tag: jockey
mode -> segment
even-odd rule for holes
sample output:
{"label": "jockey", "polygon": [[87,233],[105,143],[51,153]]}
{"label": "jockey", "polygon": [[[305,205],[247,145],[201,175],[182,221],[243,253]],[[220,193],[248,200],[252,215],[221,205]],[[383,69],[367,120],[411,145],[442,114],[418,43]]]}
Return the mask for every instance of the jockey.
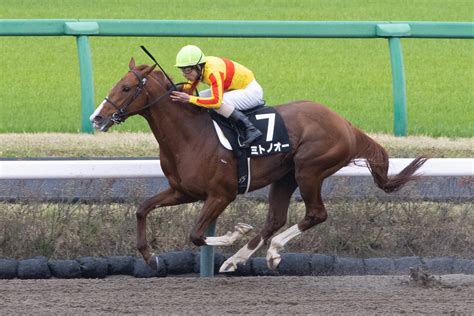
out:
{"label": "jockey", "polygon": [[[235,124],[244,140],[241,147],[249,147],[252,142],[263,135],[240,110],[246,110],[264,104],[263,97],[263,90],[256,80],[252,72],[242,65],[228,59],[204,55],[199,47],[192,45],[187,45],[180,50],[176,57],[176,67],[180,68],[184,76],[188,81],[181,91],[173,91],[171,97],[173,101],[188,102],[198,106],[212,109],[224,117],[232,120]],[[199,93],[199,96],[192,95],[193,90],[196,88],[200,81],[211,87]]]}

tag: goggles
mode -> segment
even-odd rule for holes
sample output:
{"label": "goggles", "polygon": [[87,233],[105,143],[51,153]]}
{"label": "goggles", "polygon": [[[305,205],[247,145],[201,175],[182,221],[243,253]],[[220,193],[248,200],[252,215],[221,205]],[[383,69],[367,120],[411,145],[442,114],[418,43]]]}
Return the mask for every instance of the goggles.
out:
{"label": "goggles", "polygon": [[183,67],[185,68],[181,68],[181,70],[183,74],[189,74],[193,71],[194,67]]}

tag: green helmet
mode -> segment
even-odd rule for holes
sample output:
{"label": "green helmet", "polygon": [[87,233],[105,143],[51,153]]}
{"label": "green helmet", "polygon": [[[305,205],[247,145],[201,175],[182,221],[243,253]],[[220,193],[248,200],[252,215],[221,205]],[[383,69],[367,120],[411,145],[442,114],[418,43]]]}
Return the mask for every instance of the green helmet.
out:
{"label": "green helmet", "polygon": [[186,67],[195,66],[199,64],[203,63],[206,61],[206,57],[203,53],[199,47],[192,45],[187,45],[182,48],[178,53],[176,57],[176,62],[175,67],[181,67],[179,68]]}

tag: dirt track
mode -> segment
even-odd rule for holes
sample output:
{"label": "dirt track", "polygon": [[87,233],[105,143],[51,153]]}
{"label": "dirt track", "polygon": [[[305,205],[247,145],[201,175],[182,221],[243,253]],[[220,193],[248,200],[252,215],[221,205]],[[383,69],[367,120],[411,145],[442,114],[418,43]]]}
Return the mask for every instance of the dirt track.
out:
{"label": "dirt track", "polygon": [[219,277],[212,279],[201,279],[193,277],[141,279],[129,277],[111,277],[101,280],[96,279],[92,280],[81,279],[71,280],[53,279],[45,280],[0,280],[0,314],[91,313],[102,313],[207,314],[327,314],[342,313],[351,314],[410,313],[435,314],[456,312],[469,314],[474,312],[474,275],[448,275],[441,278],[441,283],[428,288],[417,285],[404,276],[288,277]]}

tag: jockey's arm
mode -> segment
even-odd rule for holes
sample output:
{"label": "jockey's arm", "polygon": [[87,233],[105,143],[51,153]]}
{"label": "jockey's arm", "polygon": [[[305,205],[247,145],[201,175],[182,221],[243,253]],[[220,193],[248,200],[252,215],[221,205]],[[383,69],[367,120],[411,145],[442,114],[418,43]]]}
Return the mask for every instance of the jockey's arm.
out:
{"label": "jockey's arm", "polygon": [[199,106],[207,108],[216,109],[220,108],[222,103],[223,93],[223,85],[222,78],[218,71],[209,75],[211,96],[206,98],[194,96],[190,95],[189,102]]}

